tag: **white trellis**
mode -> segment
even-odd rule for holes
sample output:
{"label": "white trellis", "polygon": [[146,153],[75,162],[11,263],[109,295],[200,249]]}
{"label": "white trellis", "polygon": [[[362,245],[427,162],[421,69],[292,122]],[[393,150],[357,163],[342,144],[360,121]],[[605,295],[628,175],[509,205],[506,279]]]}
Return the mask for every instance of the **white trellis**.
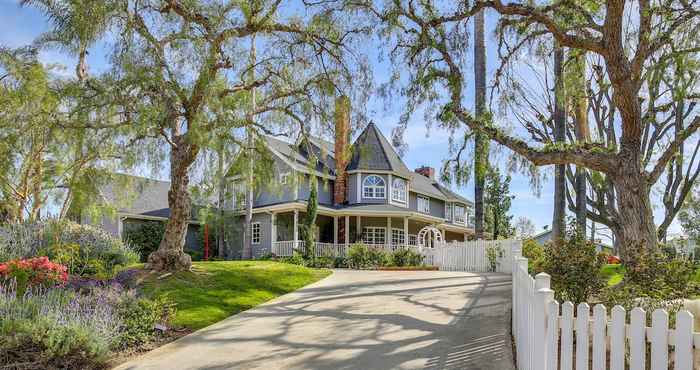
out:
{"label": "white trellis", "polygon": [[441,232],[436,228],[432,226],[426,226],[420,230],[417,237],[417,243],[420,248],[426,247],[426,236],[431,235],[433,242],[433,246],[437,245],[441,245],[445,242]]}

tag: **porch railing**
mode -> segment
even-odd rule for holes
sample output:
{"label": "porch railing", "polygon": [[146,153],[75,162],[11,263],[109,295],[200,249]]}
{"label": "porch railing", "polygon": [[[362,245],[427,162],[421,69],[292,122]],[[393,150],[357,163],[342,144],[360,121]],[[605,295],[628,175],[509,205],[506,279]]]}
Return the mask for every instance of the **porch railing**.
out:
{"label": "porch railing", "polygon": [[[318,257],[327,257],[346,256],[350,246],[343,243],[333,244],[335,243],[329,243],[315,242],[314,255]],[[305,246],[305,241],[278,241],[273,243],[272,248],[272,253],[278,256],[292,256],[294,252],[303,253]],[[375,248],[393,252],[399,249],[410,248],[418,248],[413,245],[378,244],[369,244],[365,243],[365,245],[371,248]]]}

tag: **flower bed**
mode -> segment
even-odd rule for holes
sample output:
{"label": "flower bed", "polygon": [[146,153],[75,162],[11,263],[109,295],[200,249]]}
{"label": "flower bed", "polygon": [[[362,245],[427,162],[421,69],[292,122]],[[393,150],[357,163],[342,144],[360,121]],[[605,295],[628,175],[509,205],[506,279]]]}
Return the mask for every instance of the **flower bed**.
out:
{"label": "flower bed", "polygon": [[20,260],[14,260],[4,263],[0,263],[0,276],[5,280],[14,280],[20,295],[24,293],[28,286],[38,286],[49,287],[66,284],[68,277],[67,268],[63,265],[51,262],[47,257],[37,257],[33,258]]}
{"label": "flower bed", "polygon": [[0,362],[8,368],[69,368],[84,369],[103,368],[110,356],[117,352],[140,345],[151,340],[155,334],[155,324],[163,323],[170,315],[170,305],[164,300],[152,300],[137,297],[133,291],[124,290],[117,284],[81,292],[63,287],[48,288],[40,285],[29,286],[23,294],[19,293],[14,279],[0,284]]}

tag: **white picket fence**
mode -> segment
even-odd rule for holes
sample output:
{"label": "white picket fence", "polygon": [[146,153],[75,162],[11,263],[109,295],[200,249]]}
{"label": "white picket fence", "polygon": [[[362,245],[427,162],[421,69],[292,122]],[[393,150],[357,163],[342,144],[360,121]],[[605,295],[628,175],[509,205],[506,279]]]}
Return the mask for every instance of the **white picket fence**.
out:
{"label": "white picket fence", "polygon": [[512,323],[518,370],[601,370],[605,369],[616,370],[664,370],[672,368],[676,370],[692,370],[694,360],[694,348],[700,346],[700,333],[693,332],[693,315],[686,311],[677,312],[675,328],[669,328],[669,315],[665,310],[657,309],[651,315],[651,327],[646,326],[647,313],[639,307],[631,310],[629,324],[626,320],[626,310],[620,306],[614,306],[609,314],[605,306],[599,304],[592,308],[592,317],[589,304],[583,303],[575,307],[570,301],[560,305],[554,298],[554,291],[550,289],[550,276],[542,272],[533,278],[529,275],[527,259],[516,256],[513,265],[513,308]]}
{"label": "white picket fence", "polygon": [[494,241],[476,240],[478,241],[456,242],[452,242],[433,248],[423,248],[422,252],[425,257],[425,264],[436,266],[441,270],[452,271],[487,272],[490,271],[490,264],[487,255],[487,250],[492,247],[497,248],[500,252],[497,259],[496,272],[508,273],[512,273],[512,262],[514,256],[520,256],[521,245],[521,241],[517,240],[498,240]]}

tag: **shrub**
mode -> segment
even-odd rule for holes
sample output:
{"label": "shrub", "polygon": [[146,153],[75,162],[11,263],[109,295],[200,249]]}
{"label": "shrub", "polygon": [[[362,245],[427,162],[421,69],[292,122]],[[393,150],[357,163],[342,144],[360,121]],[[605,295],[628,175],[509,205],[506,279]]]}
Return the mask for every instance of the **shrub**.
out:
{"label": "shrub", "polygon": [[572,225],[569,229],[566,236],[557,242],[550,242],[545,246],[543,259],[533,267],[535,273],[543,271],[551,275],[551,285],[556,294],[556,298],[561,301],[569,300],[575,303],[584,302],[592,295],[596,294],[606,285],[600,275],[601,268],[605,262],[603,257],[597,253],[594,245],[585,239],[585,237],[576,231],[576,227]]}
{"label": "shrub", "polygon": [[133,291],[125,291],[117,286],[112,286],[89,289],[81,293],[67,289],[32,287],[24,294],[18,294],[14,283],[0,284],[0,362],[8,368],[102,368],[111,351],[143,343],[153,337],[155,324],[167,319],[170,313],[170,305],[164,300],[152,300],[136,297]]}
{"label": "shrub", "polygon": [[119,333],[120,321],[110,301],[112,295],[104,291],[88,295],[81,295],[65,289],[30,288],[26,294],[18,294],[13,284],[0,285],[0,362],[11,368],[19,368],[23,366],[31,368],[95,368],[103,364]]}
{"label": "shrub", "polygon": [[293,255],[292,256],[282,257],[279,261],[283,263],[293,264],[297,265],[306,266],[306,262],[302,255],[299,253],[295,251]]}
{"label": "shrub", "polygon": [[334,268],[335,266],[335,259],[330,257],[314,257],[306,260],[306,266],[308,267],[319,268]]}
{"label": "shrub", "polygon": [[51,219],[34,223],[27,222],[11,224],[0,226],[0,258],[4,260],[30,258],[40,256],[46,256],[52,259],[68,259],[71,263],[70,268],[72,273],[88,275],[111,275],[122,266],[128,265],[138,261],[138,255],[117,238],[101,229],[87,225],[81,225],[70,221]]}
{"label": "shrub", "polygon": [[358,269],[365,268],[369,266],[369,248],[365,245],[361,243],[357,243],[352,245],[351,245],[347,253],[347,263],[350,268]]}
{"label": "shrub", "polygon": [[27,288],[31,286],[51,287],[57,285],[66,284],[68,277],[66,266],[51,262],[46,256],[22,260],[14,260],[0,264],[0,276],[5,280],[14,280],[20,294],[24,294]]}
{"label": "shrub", "polygon": [[496,272],[498,264],[500,263],[498,259],[503,258],[504,254],[504,249],[500,246],[491,246],[486,249],[486,256],[488,260],[489,264],[489,272]]}
{"label": "shrub", "polygon": [[412,249],[406,248],[397,250],[391,255],[393,266],[401,267],[410,266],[419,266],[423,264],[424,256],[417,252]]}
{"label": "shrub", "polygon": [[141,262],[146,262],[148,255],[158,249],[160,243],[163,237],[165,230],[165,223],[158,221],[151,221],[130,225],[124,229],[124,239],[139,255]]}
{"label": "shrub", "polygon": [[122,347],[128,347],[142,344],[152,340],[155,333],[155,325],[163,323],[173,314],[172,309],[172,305],[164,298],[157,298],[153,300],[144,298],[139,298],[129,295],[119,303],[117,307],[119,316],[122,322],[121,333],[118,344]]}

